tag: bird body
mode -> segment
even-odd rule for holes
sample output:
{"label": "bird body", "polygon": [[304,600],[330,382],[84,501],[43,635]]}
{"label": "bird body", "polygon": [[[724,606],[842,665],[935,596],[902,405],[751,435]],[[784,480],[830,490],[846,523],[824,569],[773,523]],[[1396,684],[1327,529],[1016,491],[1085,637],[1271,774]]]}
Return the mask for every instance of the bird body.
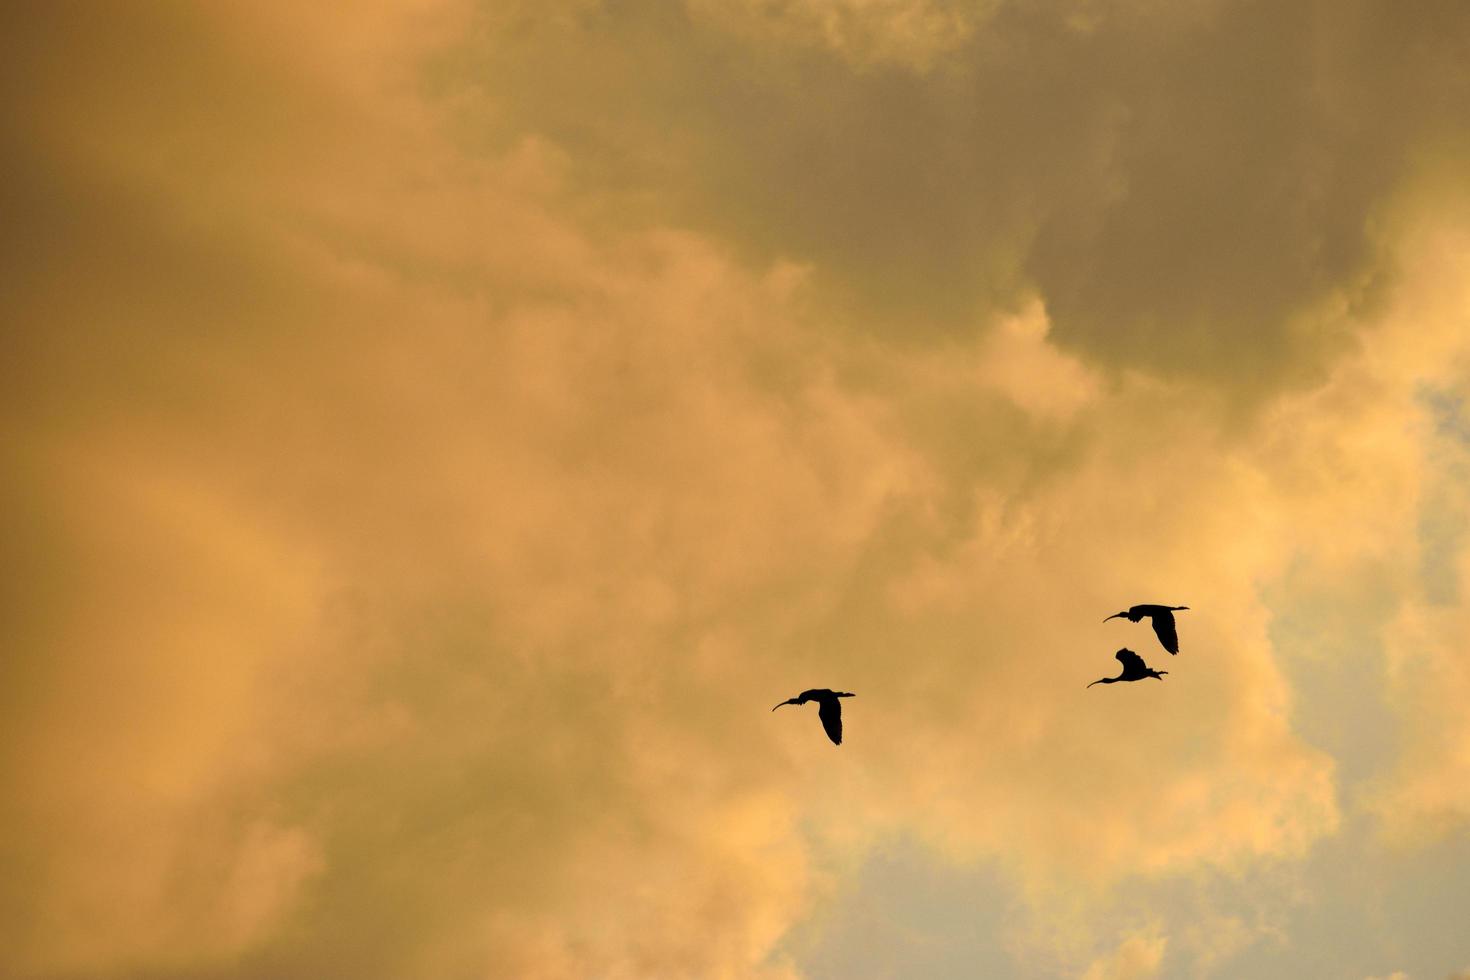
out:
{"label": "bird body", "polygon": [[819,704],[819,718],[828,736],[834,744],[840,745],[842,741],[841,698],[856,696],[849,692],[836,692],[829,689],[811,689],[801,693],[798,697],[787,700],[775,706],[772,711],[787,704],[801,705],[814,700]]}
{"label": "bird body", "polygon": [[1123,666],[1123,670],[1120,676],[1100,679],[1089,684],[1089,688],[1095,684],[1100,683],[1109,684],[1122,681],[1135,681],[1152,677],[1158,679],[1169,672],[1156,670],[1149,668],[1140,656],[1127,648],[1117,650],[1115,656]]}
{"label": "bird body", "polygon": [[1179,652],[1179,645],[1173,612],[1188,609],[1187,605],[1177,607],[1155,604],[1138,604],[1106,618],[1104,622],[1113,618],[1123,617],[1134,623],[1138,623],[1145,617],[1149,618],[1155,632],[1164,648],[1173,655]]}

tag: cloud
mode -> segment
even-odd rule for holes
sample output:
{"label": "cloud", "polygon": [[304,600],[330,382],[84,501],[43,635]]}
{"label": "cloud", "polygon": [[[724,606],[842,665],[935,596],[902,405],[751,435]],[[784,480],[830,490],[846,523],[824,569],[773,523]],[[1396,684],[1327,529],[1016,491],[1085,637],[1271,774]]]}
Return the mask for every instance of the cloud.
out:
{"label": "cloud", "polygon": [[[843,59],[816,59],[756,43],[701,16],[689,22],[656,4],[637,13],[526,18],[482,46],[466,45],[449,74],[485,97],[471,121],[510,119],[573,149],[592,180],[680,224],[704,228],[762,258],[797,256],[815,263],[815,284],[848,322],[890,337],[914,339],[976,332],[989,320],[976,313],[1043,295],[1058,346],[1112,371],[1139,370],[1190,381],[1247,409],[1282,390],[1312,387],[1353,341],[1341,318],[1314,316],[1328,299],[1367,310],[1390,287],[1394,269],[1372,228],[1423,152],[1433,152],[1456,124],[1446,111],[1468,80],[1454,47],[1456,7],[1444,3],[1407,20],[1382,3],[1361,2],[1333,12],[1233,3],[1172,4],[997,4],[926,72],[855,72]],[[940,4],[794,4],[722,7],[781,24],[841,9],[875,30],[898,10],[922,23]]]}
{"label": "cloud", "polygon": [[[486,163],[460,157],[441,143],[417,146],[415,162],[436,175],[418,190],[396,186],[409,160],[394,141],[425,137],[433,122],[392,110],[349,129],[297,127],[213,131],[181,161],[191,179],[204,158],[228,161],[207,180],[174,191],[178,161],[139,155],[139,139],[30,151],[34,179],[119,185],[95,208],[42,192],[33,207],[38,228],[70,215],[73,249],[43,241],[23,280],[28,364],[56,382],[26,406],[24,436],[10,445],[24,479],[10,514],[29,574],[7,687],[20,702],[7,718],[20,767],[7,766],[6,844],[25,870],[7,883],[7,968],[16,972],[158,970],[491,972],[525,975],[750,972],[798,912],[808,877],[792,804],[769,781],[730,771],[714,746],[750,719],[707,710],[752,640],[738,628],[745,617],[764,630],[825,599],[819,572],[855,549],[905,464],[874,453],[874,411],[837,391],[820,358],[785,348],[783,307],[799,273],[784,266],[752,278],[695,235],[653,230],[598,244],[538,200],[557,191],[556,156],[533,139]],[[288,142],[335,165],[271,169]],[[76,275],[99,288],[57,302],[56,283]],[[766,703],[770,689],[746,676],[743,703]],[[133,118],[143,138],[159,121]],[[238,156],[267,166],[250,177]],[[309,91],[331,106],[334,86]]]}
{"label": "cloud", "polygon": [[[805,57],[777,44],[770,82],[750,63],[701,57],[762,48],[753,27],[568,3],[483,14],[415,4],[344,24],[293,9],[36,15],[12,43],[33,97],[6,109],[19,207],[4,244],[16,285],[6,367],[6,588],[4,848],[19,871],[0,886],[6,968],[20,975],[138,972],[184,975],[795,975],[779,943],[874,841],[904,832],[947,862],[999,865],[1036,910],[1134,878],[1222,872],[1301,855],[1340,823],[1334,760],[1299,738],[1260,589],[1308,552],[1326,576],[1368,554],[1406,576],[1427,432],[1412,393],[1433,365],[1455,363],[1456,233],[1409,222],[1364,235],[1408,132],[1351,159],[1369,125],[1312,154],[1317,105],[1256,117],[1260,93],[1184,71],[1217,28],[1232,51],[1262,27],[1290,28],[1262,63],[1300,86],[1292,44],[1316,37],[1329,67],[1358,51],[1331,26],[1231,10],[1161,27],[1125,4],[1086,24],[1013,8],[933,35],[929,7],[842,6],[834,60],[788,91]],[[1459,614],[1415,605],[1403,617],[1436,682],[1403,688],[1406,705],[1457,694],[1450,650],[1428,642]],[[846,744],[833,751],[807,716],[768,716],[779,698],[826,683],[853,689]],[[1404,785],[1421,812],[1453,809],[1454,756],[1429,733]],[[1177,660],[1105,613],[1148,598],[1186,605]],[[1140,931],[1087,969],[1095,976],[1147,976],[1163,959],[1164,936]],[[1125,644],[1172,671],[1164,683],[1084,690]],[[1141,37],[1169,55],[1184,88],[1122,74],[1102,96],[1091,82],[1146,59],[1122,52]],[[745,11],[801,35],[829,22],[812,4]],[[1227,133],[1257,147],[1207,181],[1195,169]],[[1382,254],[1443,263],[1421,276],[1383,273]],[[1182,224],[1174,207],[1215,186],[1241,193],[1203,200]],[[932,65],[921,74],[877,70],[894,60]],[[872,46],[897,22],[902,51]],[[1272,206],[1315,187],[1300,213]]]}
{"label": "cloud", "polygon": [[828,48],[858,68],[895,65],[922,71],[963,43],[997,4],[963,4],[937,0],[799,0],[793,3],[772,3],[765,0],[748,0],[735,4],[712,3],[707,0],[690,0],[688,6],[692,14],[758,43],[775,41]]}
{"label": "cloud", "polygon": [[1382,437],[1364,447],[1385,473],[1399,473],[1401,504],[1382,506],[1376,520],[1385,520],[1378,547],[1392,558],[1399,600],[1383,631],[1387,683],[1402,723],[1396,769],[1377,781],[1367,801],[1389,836],[1402,842],[1430,840],[1464,825],[1470,805],[1462,790],[1466,766],[1461,746],[1465,732],[1456,706],[1470,688],[1453,640],[1464,624],[1465,541],[1454,530],[1467,509],[1459,478],[1466,451],[1453,423],[1453,403],[1423,398],[1424,391],[1454,392],[1463,387],[1467,362],[1458,331],[1470,301],[1460,282],[1470,257],[1462,219],[1464,200],[1447,194],[1436,203],[1440,218],[1425,223],[1411,236],[1404,252],[1416,282],[1389,316],[1370,360],[1378,365],[1360,379],[1394,400],[1393,421],[1394,444]]}
{"label": "cloud", "polygon": [[1092,963],[1082,975],[1085,980],[1139,980],[1157,975],[1167,944],[1167,937],[1139,934],[1126,938],[1113,953]]}

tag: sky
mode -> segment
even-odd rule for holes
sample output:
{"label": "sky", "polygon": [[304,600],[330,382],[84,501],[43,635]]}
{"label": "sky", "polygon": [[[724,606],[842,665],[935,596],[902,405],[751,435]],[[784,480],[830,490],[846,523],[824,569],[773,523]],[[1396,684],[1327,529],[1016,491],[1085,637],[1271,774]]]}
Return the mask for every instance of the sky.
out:
{"label": "sky", "polygon": [[[1433,980],[1470,975],[1470,164],[1470,6],[1460,0],[387,0],[354,10],[300,3],[97,3],[11,4],[0,16],[0,283],[6,320],[0,338],[0,974],[22,980],[380,978],[1326,977]],[[1114,613],[1140,601],[1182,605],[1178,656]],[[844,745],[824,739],[813,708],[769,708],[813,686],[846,690]],[[1088,689],[1127,645],[1166,678]]]}

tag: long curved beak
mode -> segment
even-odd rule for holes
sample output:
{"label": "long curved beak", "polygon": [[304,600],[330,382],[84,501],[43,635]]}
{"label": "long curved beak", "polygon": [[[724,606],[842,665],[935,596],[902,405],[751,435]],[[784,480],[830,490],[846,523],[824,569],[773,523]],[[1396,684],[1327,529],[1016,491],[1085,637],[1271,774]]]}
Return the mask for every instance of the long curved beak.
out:
{"label": "long curved beak", "polygon": [[1126,613],[1120,612],[1121,613],[1114,614],[1104,619],[1103,623],[1113,618],[1117,618],[1126,616]]}
{"label": "long curved beak", "polygon": [[789,704],[794,704],[798,702],[794,699],[789,699],[775,706],[772,710],[773,711],[782,706]]}
{"label": "long curved beak", "polygon": [[1092,682],[1088,685],[1086,685],[1087,689],[1094,685],[1103,681],[1103,679],[1100,679],[1093,682]]}

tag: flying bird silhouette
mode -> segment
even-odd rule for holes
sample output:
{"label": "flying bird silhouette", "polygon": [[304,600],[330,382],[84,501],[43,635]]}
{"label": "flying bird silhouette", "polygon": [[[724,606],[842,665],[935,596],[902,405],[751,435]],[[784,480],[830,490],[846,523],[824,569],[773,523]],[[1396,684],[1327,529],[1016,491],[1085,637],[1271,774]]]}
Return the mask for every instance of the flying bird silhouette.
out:
{"label": "flying bird silhouette", "polygon": [[1127,610],[1107,617],[1104,622],[1113,618],[1124,617],[1136,624],[1143,618],[1148,617],[1155,632],[1164,648],[1173,655],[1179,652],[1179,645],[1173,612],[1190,608],[1185,606],[1174,607],[1154,604],[1139,604],[1131,607]]}
{"label": "flying bird silhouette", "polygon": [[1089,688],[1095,684],[1100,683],[1109,684],[1121,681],[1135,681],[1151,677],[1160,679],[1169,672],[1150,669],[1139,655],[1128,649],[1124,648],[1117,651],[1115,656],[1123,666],[1123,672],[1118,677],[1103,678],[1088,684]]}
{"label": "flying bird silhouette", "polygon": [[829,689],[813,689],[802,692],[797,698],[789,699],[775,706],[772,711],[787,704],[801,705],[809,701],[816,701],[819,705],[819,717],[826,733],[834,744],[840,745],[842,741],[842,727],[840,698],[853,697],[854,693],[842,692],[835,692]]}

